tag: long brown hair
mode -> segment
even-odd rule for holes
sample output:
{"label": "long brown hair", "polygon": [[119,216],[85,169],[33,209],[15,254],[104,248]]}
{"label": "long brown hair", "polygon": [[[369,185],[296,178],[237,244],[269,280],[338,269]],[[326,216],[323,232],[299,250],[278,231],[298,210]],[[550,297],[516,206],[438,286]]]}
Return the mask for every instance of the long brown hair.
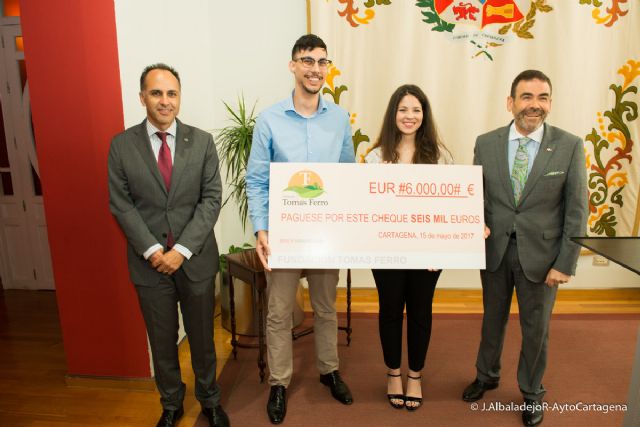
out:
{"label": "long brown hair", "polygon": [[423,118],[422,123],[416,133],[415,144],[415,151],[412,162],[418,164],[436,164],[440,158],[443,150],[447,150],[440,140],[438,136],[430,105],[427,97],[421,89],[415,85],[407,84],[399,87],[391,96],[384,118],[380,134],[376,141],[374,148],[381,147],[382,160],[397,163],[398,159],[397,148],[402,137],[402,134],[396,124],[396,117],[399,104],[406,95],[412,95],[420,102],[423,113]]}

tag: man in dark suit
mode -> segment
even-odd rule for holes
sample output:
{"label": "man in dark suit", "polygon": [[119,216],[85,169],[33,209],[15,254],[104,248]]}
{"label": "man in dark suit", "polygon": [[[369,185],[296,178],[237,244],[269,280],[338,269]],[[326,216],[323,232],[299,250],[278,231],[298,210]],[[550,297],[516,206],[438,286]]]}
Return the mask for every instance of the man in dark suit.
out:
{"label": "man in dark suit", "polygon": [[543,122],[551,108],[551,82],[547,76],[536,70],[528,70],[519,74],[513,82],[506,106],[515,118],[511,124],[478,137],[475,145],[474,164],[483,166],[485,219],[490,234],[486,241],[487,267],[481,273],[484,312],[481,341],[476,363],[477,379],[463,391],[463,400],[471,402],[481,399],[485,391],[496,388],[500,378],[500,359],[514,286],[517,295],[522,336],[518,373],[518,383],[525,400],[522,418],[524,425],[535,426],[542,422],[543,414],[541,401],[545,393],[542,380],[547,361],[548,328],[558,285],[567,283],[574,274],[580,249],[569,237],[584,235],[587,213],[586,169],[583,142],[580,138]]}
{"label": "man in dark suit", "polygon": [[110,199],[110,209],[120,225],[128,242],[128,261],[131,279],[137,291],[149,338],[157,388],[160,392],[163,413],[156,426],[173,426],[184,413],[183,402],[186,387],[181,378],[178,354],[178,302],[190,345],[192,365],[196,377],[195,394],[211,426],[229,426],[229,420],[219,403],[220,393],[216,378],[216,357],[213,339],[214,280],[218,264],[218,251],[213,229],[221,207],[221,184],[218,159],[212,135],[176,120],[180,105],[180,81],[177,71],[164,64],[155,64],[145,68],[140,79],[140,99],[147,112],[147,119],[115,136],[110,147],[108,166]]}

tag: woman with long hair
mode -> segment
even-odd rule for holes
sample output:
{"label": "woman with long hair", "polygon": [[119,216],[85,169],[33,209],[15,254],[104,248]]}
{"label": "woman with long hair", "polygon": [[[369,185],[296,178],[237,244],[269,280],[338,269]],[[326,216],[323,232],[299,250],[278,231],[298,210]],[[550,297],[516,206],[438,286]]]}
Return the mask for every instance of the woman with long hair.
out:
{"label": "woman with long hair", "polygon": [[[422,403],[421,372],[424,366],[431,333],[433,294],[441,271],[426,269],[372,269],[379,298],[379,330],[385,364],[388,368],[387,377],[387,397],[392,407],[399,409],[416,410]],[[391,97],[384,118],[380,134],[373,148],[364,159],[368,163],[439,164],[452,164],[452,158],[449,152],[439,139],[428,99],[422,90],[414,85],[403,85],[396,90]],[[409,368],[407,379],[406,392],[404,392],[400,368],[401,364],[403,317],[405,306],[407,314],[407,343]]]}

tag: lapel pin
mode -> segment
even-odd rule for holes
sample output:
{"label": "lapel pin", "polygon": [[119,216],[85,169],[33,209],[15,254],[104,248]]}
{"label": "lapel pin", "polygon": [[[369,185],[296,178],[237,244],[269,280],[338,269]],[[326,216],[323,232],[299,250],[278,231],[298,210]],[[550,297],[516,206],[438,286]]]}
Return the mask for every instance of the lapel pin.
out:
{"label": "lapel pin", "polygon": [[189,139],[185,137],[184,140],[186,142],[190,141],[189,140]]}
{"label": "lapel pin", "polygon": [[546,149],[547,152],[551,152],[552,150],[552,148],[548,147]]}

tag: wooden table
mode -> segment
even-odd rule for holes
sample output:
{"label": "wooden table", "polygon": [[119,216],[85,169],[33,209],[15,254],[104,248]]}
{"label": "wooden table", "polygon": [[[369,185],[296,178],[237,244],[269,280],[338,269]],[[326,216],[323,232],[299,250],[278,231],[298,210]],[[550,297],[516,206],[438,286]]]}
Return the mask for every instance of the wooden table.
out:
{"label": "wooden table", "polygon": [[[256,288],[258,300],[258,363],[260,382],[264,382],[266,363],[264,359],[265,349],[265,335],[264,314],[266,310],[266,292],[267,284],[264,269],[254,249],[248,249],[237,253],[223,255],[227,262],[227,274],[229,286],[229,308],[231,324],[231,340],[233,356],[237,361],[237,347],[240,346],[236,337],[235,303],[233,277],[241,280]],[[347,345],[350,345],[352,332],[351,323],[351,271],[347,269],[347,325],[337,327],[347,333]],[[292,331],[293,340],[313,332],[313,327],[298,332]]]}

